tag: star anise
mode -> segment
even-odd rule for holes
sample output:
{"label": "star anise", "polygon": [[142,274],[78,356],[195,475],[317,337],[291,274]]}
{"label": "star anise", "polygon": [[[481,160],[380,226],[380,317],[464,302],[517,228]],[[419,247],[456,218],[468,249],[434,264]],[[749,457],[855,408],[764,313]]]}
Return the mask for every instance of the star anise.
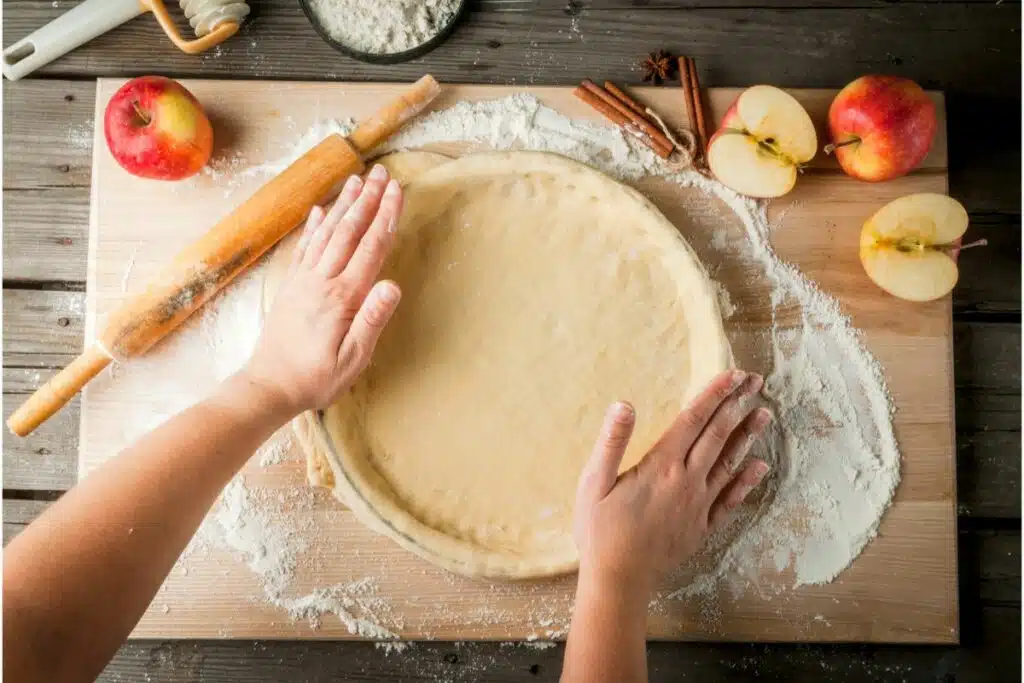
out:
{"label": "star anise", "polygon": [[644,72],[643,80],[646,82],[652,81],[656,84],[661,84],[663,80],[670,78],[676,67],[676,61],[671,54],[664,50],[661,49],[649,55],[642,61],[641,66]]}

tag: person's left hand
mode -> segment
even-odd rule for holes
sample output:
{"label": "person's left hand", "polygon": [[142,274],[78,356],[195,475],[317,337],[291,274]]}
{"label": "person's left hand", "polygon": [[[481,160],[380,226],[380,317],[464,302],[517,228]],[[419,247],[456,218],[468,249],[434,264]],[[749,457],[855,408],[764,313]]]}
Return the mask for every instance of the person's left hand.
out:
{"label": "person's left hand", "polygon": [[290,267],[265,322],[264,329],[251,360],[242,372],[252,381],[272,390],[296,414],[306,409],[325,408],[366,369],[381,332],[399,304],[401,293],[396,283],[376,280],[394,242],[394,234],[402,206],[402,192],[397,180],[390,180],[386,169],[377,164],[364,182],[356,175],[349,178],[333,208],[327,214],[318,206],[311,211]]}

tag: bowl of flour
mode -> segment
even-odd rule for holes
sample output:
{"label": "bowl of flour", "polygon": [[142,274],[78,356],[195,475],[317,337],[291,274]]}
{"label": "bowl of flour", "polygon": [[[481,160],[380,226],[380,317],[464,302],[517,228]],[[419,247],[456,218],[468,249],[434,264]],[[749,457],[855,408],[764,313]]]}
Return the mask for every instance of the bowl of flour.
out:
{"label": "bowl of flour", "polygon": [[452,33],[465,7],[465,0],[300,0],[300,4],[313,26],[325,41],[341,52],[361,61],[378,64],[392,64],[407,61],[424,55],[439,45]]}

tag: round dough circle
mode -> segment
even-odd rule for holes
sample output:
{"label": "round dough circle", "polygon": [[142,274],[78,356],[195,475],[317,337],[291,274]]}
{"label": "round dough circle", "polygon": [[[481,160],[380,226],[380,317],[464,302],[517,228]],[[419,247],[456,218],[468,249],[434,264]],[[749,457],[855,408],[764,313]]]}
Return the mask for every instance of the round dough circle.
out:
{"label": "round dough circle", "polygon": [[403,302],[380,338],[372,363],[351,390],[319,416],[337,493],[362,520],[418,554],[456,573],[497,578],[528,578],[572,572],[579,559],[570,531],[577,478],[590,452],[607,406],[616,399],[632,401],[639,419],[621,469],[635,465],[688,402],[713,377],[733,364],[712,284],[696,256],[669,221],[639,193],[583,165],[549,153],[509,152],[470,155],[425,172],[407,185],[396,245],[383,274],[403,287]]}

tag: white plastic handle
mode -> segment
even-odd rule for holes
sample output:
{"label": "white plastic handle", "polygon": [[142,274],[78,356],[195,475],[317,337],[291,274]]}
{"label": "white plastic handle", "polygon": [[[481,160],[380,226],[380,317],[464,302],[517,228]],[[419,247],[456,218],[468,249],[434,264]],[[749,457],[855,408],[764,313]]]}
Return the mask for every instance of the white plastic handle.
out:
{"label": "white plastic handle", "polygon": [[139,0],[86,0],[61,16],[3,51],[3,74],[10,80],[17,80],[58,58],[70,51],[143,13],[146,9]]}

